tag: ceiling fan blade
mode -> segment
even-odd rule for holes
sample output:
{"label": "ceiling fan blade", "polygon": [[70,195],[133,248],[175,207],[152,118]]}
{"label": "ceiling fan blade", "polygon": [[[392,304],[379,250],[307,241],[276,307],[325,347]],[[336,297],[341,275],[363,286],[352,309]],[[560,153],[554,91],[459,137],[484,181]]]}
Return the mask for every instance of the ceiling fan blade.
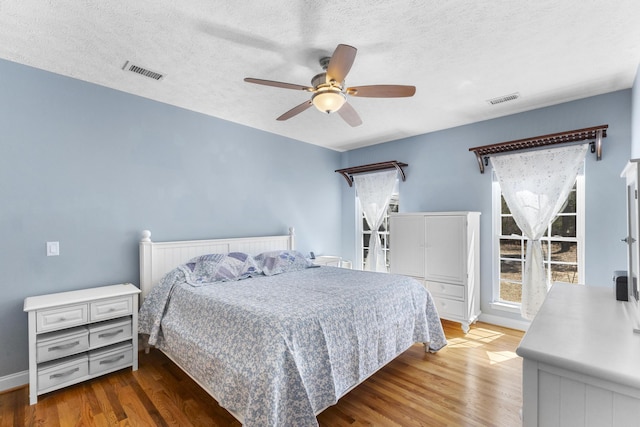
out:
{"label": "ceiling fan blade", "polygon": [[363,97],[390,98],[395,97],[410,97],[414,95],[416,91],[415,86],[395,85],[372,85],[368,86],[350,87],[346,89],[347,94],[352,96]]}
{"label": "ceiling fan blade", "polygon": [[357,49],[349,45],[339,44],[335,50],[331,58],[327,67],[326,74],[327,82],[334,80],[339,83],[343,82],[346,76],[352,67],[357,51]]}
{"label": "ceiling fan blade", "polygon": [[284,121],[287,120],[304,111],[311,107],[313,105],[311,100],[307,100],[278,117],[276,120],[280,121]]}
{"label": "ceiling fan blade", "polygon": [[288,89],[300,90],[307,91],[313,91],[312,87],[295,84],[281,82],[261,79],[249,78],[248,77],[243,80],[246,82],[276,87]]}
{"label": "ceiling fan blade", "polygon": [[350,126],[355,127],[361,125],[362,121],[360,117],[354,108],[347,101],[338,111],[338,113]]}

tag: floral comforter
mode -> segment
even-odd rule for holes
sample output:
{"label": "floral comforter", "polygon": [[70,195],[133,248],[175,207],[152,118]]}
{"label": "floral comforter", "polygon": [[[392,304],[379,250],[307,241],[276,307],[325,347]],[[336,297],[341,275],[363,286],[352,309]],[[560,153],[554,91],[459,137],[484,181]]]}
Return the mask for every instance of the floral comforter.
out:
{"label": "floral comforter", "polygon": [[357,271],[324,266],[305,270],[196,287],[187,284],[181,269],[172,270],[147,296],[139,312],[139,333],[149,334],[149,343],[166,352],[215,396],[221,405],[240,417],[245,426],[317,426],[315,414],[336,402],[342,395],[415,343],[425,341],[434,352],[447,344],[431,295],[416,280],[396,275]]}

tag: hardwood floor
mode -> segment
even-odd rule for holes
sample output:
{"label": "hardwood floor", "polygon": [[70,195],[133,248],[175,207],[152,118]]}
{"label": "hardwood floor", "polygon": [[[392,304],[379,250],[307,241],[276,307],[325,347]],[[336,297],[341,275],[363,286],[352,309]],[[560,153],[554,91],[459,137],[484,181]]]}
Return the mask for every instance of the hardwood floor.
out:
{"label": "hardwood floor", "polygon": [[[435,354],[425,354],[422,345],[415,345],[360,385],[318,416],[321,427],[350,426],[502,426],[509,427],[521,425],[519,414],[521,403],[521,360],[514,352],[524,333],[478,322],[466,336],[460,329],[459,324],[443,321],[449,345]],[[160,352],[153,350],[148,354],[140,353],[139,371],[124,370],[41,396],[37,404],[30,407],[28,401],[28,387],[22,387],[0,394],[0,426],[241,426],[238,422],[193,381]]]}

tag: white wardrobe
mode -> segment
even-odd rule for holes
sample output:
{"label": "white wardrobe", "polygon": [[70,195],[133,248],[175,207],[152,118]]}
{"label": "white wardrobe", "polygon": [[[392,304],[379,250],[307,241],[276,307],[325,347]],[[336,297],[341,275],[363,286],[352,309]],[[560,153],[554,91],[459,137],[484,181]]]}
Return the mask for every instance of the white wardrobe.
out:
{"label": "white wardrobe", "polygon": [[423,283],[433,296],[441,318],[461,323],[463,331],[467,334],[470,325],[475,322],[480,314],[479,251],[479,212],[468,212],[425,212],[392,214],[390,218],[390,273],[411,276]]}

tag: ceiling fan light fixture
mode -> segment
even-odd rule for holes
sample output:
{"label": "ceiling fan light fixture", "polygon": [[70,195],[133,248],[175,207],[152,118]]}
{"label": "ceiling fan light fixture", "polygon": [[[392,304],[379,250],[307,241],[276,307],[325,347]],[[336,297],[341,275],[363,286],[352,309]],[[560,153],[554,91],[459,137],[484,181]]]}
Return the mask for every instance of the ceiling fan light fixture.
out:
{"label": "ceiling fan light fixture", "polygon": [[346,97],[344,93],[339,90],[329,89],[322,91],[316,92],[312,97],[312,102],[315,107],[320,111],[329,114],[337,111],[343,106],[346,101]]}

